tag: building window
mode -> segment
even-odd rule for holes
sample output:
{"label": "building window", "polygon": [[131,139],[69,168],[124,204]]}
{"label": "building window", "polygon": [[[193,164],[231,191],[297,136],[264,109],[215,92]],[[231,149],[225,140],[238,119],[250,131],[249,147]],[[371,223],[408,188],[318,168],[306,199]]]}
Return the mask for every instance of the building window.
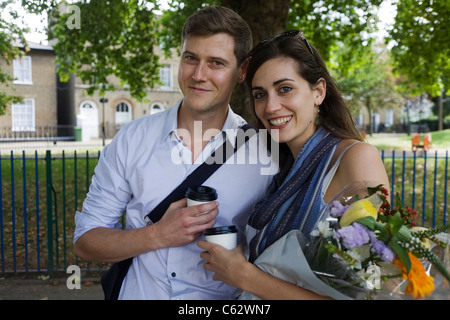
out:
{"label": "building window", "polygon": [[12,82],[15,84],[32,84],[32,61],[30,56],[25,56],[20,58],[13,60],[13,75],[15,80]]}
{"label": "building window", "polygon": [[394,124],[394,113],[393,109],[388,109],[386,110],[385,119],[385,126],[388,127],[392,127]]}
{"label": "building window", "polygon": [[171,66],[169,65],[163,65],[160,69],[160,76],[161,84],[161,88],[170,89],[172,88],[172,77]]}
{"label": "building window", "polygon": [[35,106],[34,99],[24,99],[23,103],[13,104],[11,108],[12,114],[12,131],[35,131]]}
{"label": "building window", "polygon": [[374,134],[379,132],[380,122],[380,114],[376,113],[372,113],[372,126]]}
{"label": "building window", "polygon": [[131,121],[132,117],[131,116],[131,110],[130,106],[126,103],[122,102],[117,105],[115,119],[116,125],[121,126]]}
{"label": "building window", "polygon": [[364,118],[362,117],[364,116],[362,108],[358,111],[360,112],[355,116],[355,123],[357,127],[362,128],[363,128],[364,123],[363,122]]}
{"label": "building window", "polygon": [[94,109],[92,105],[89,103],[83,103],[82,105],[82,109]]}
{"label": "building window", "polygon": [[150,110],[150,114],[153,114],[164,111],[166,109],[159,103],[155,103],[151,105]]}

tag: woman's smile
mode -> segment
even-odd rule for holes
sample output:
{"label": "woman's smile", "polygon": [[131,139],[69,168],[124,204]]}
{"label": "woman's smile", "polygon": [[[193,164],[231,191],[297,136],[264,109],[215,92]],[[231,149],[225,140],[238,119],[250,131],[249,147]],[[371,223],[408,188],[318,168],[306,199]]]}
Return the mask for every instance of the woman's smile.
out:
{"label": "woman's smile", "polygon": [[280,117],[268,119],[272,129],[280,129],[285,127],[290,122],[293,117],[294,116],[282,116],[284,117]]}
{"label": "woman's smile", "polygon": [[306,141],[313,135],[316,130],[315,124],[318,114],[316,105],[320,105],[326,91],[321,81],[314,88],[297,72],[298,66],[294,59],[284,57],[278,57],[265,62],[256,72],[252,81],[252,92],[256,114],[268,130],[279,130],[279,142],[286,143],[294,154],[298,153]]}

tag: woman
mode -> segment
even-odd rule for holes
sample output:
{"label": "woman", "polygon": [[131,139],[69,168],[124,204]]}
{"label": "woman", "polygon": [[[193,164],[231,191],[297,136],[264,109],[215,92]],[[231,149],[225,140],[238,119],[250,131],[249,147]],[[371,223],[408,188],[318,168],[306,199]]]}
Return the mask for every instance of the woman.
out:
{"label": "woman", "polygon": [[315,293],[275,277],[261,270],[252,263],[264,250],[291,230],[300,229],[307,238],[316,223],[321,209],[348,184],[355,181],[373,181],[388,186],[388,180],[386,171],[376,148],[362,141],[340,92],[330,76],[323,61],[318,52],[299,31],[289,31],[262,42],[250,52],[247,74],[247,81],[251,94],[252,105],[261,124],[288,149],[287,157],[267,194],[250,215],[248,224],[249,254],[248,262],[241,247],[229,251],[217,245],[201,241],[197,244],[205,251],[200,256],[206,260],[205,269],[213,271],[215,280],[220,280],[249,292],[262,299],[310,299],[324,298]]}

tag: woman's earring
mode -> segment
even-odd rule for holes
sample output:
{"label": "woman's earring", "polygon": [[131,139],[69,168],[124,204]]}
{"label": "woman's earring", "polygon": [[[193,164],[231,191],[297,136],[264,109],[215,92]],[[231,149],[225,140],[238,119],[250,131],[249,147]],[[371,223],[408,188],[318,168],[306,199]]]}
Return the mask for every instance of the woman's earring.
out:
{"label": "woman's earring", "polygon": [[319,124],[320,112],[319,105],[317,108],[317,116],[315,124],[318,125]]}

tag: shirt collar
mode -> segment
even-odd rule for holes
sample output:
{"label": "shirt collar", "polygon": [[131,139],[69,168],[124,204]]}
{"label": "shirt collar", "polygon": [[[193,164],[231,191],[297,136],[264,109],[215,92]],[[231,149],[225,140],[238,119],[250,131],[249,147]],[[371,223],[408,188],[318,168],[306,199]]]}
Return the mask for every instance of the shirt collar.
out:
{"label": "shirt collar", "polygon": [[[246,123],[240,116],[233,112],[233,111],[229,105],[228,109],[228,113],[222,129],[222,132],[234,147],[236,142],[237,129]],[[167,117],[162,129],[162,142],[166,141],[168,138],[172,137],[173,132],[176,132],[177,128],[177,119],[178,111],[181,105],[182,101],[181,99],[178,103],[167,111],[168,113]]]}
{"label": "shirt collar", "polygon": [[229,106],[228,113],[228,114],[221,132],[225,133],[226,137],[229,141],[233,147],[235,147],[236,141],[237,129],[238,129],[246,123],[241,117],[234,113],[232,109]]}
{"label": "shirt collar", "polygon": [[169,138],[172,136],[172,132],[176,132],[177,126],[177,116],[179,107],[180,107],[183,100],[181,99],[176,105],[171,108],[170,108],[166,111],[168,112],[166,117],[162,128],[161,143],[163,143]]}

